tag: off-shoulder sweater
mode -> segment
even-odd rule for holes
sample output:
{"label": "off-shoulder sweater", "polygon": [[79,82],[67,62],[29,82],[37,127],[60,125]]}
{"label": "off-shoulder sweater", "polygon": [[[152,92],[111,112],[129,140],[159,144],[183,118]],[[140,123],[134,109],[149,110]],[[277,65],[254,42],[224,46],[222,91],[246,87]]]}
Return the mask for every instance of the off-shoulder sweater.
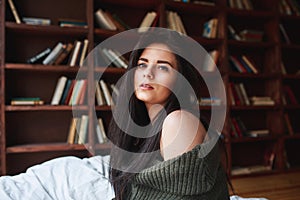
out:
{"label": "off-shoulder sweater", "polygon": [[216,144],[206,156],[203,156],[203,145],[197,145],[194,149],[175,158],[165,161],[159,163],[138,173],[133,180],[131,185],[128,199],[133,200],[202,200],[228,200],[229,196],[225,174],[221,165],[219,154],[218,145]]}

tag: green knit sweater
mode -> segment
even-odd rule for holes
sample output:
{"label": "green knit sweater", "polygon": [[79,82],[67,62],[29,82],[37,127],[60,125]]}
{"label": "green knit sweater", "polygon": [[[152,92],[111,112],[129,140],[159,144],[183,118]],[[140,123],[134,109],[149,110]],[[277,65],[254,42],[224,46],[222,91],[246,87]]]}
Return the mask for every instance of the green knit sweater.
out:
{"label": "green knit sweater", "polygon": [[134,200],[202,200],[228,200],[229,196],[225,174],[221,167],[217,145],[213,147],[209,154],[203,157],[202,145],[198,145],[192,150],[178,157],[165,161],[159,163],[151,167],[144,170],[135,176],[130,188],[131,188],[128,200]]}

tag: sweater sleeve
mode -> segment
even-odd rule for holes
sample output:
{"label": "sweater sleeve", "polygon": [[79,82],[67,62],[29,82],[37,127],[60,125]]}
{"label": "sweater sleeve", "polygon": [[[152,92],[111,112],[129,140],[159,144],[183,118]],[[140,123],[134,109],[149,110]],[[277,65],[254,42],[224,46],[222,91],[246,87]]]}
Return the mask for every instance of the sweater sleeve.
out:
{"label": "sweater sleeve", "polygon": [[[226,180],[221,168],[219,157],[218,145],[214,145],[210,152],[203,157],[203,145],[198,145],[192,150],[176,158],[165,161],[144,170],[141,173],[137,174],[133,182],[132,187],[131,199],[202,199],[200,197],[206,196],[209,199],[220,199],[214,195],[222,194],[224,200],[229,198]],[[216,192],[217,190],[217,194],[213,194]]]}

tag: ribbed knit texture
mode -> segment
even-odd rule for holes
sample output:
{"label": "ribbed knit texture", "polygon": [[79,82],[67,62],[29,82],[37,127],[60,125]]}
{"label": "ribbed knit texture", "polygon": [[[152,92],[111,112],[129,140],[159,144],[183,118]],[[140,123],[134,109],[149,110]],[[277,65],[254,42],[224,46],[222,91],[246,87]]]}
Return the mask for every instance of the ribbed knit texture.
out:
{"label": "ribbed knit texture", "polygon": [[229,197],[225,175],[221,167],[219,159],[219,152],[216,145],[208,155],[202,158],[201,145],[197,145],[193,150],[173,159],[162,162],[144,170],[136,175],[131,185],[131,192],[128,199],[137,200],[175,200],[179,199],[186,200],[197,199],[217,200],[222,199],[227,200]]}

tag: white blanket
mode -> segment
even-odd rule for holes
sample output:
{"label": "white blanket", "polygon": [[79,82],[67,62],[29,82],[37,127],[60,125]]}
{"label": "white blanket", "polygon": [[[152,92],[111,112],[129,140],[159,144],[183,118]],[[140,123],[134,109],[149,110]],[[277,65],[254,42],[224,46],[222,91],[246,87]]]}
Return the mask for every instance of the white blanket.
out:
{"label": "white blanket", "polygon": [[[0,177],[0,200],[111,200],[115,196],[113,188],[108,179],[109,177],[109,156],[97,156],[89,158],[80,159],[75,157],[69,156],[67,157],[57,158],[32,167],[27,169],[26,173],[22,173],[14,176],[4,176]],[[267,200],[263,198],[242,198],[238,196],[231,196],[229,200]]]}
{"label": "white blanket", "polygon": [[0,199],[3,200],[95,200],[109,200],[114,198],[114,191],[108,179],[109,161],[109,156],[96,156],[94,157],[81,159],[74,157],[64,157],[51,160],[39,165],[36,165],[30,168],[24,173],[14,176],[6,176],[0,177]]}

